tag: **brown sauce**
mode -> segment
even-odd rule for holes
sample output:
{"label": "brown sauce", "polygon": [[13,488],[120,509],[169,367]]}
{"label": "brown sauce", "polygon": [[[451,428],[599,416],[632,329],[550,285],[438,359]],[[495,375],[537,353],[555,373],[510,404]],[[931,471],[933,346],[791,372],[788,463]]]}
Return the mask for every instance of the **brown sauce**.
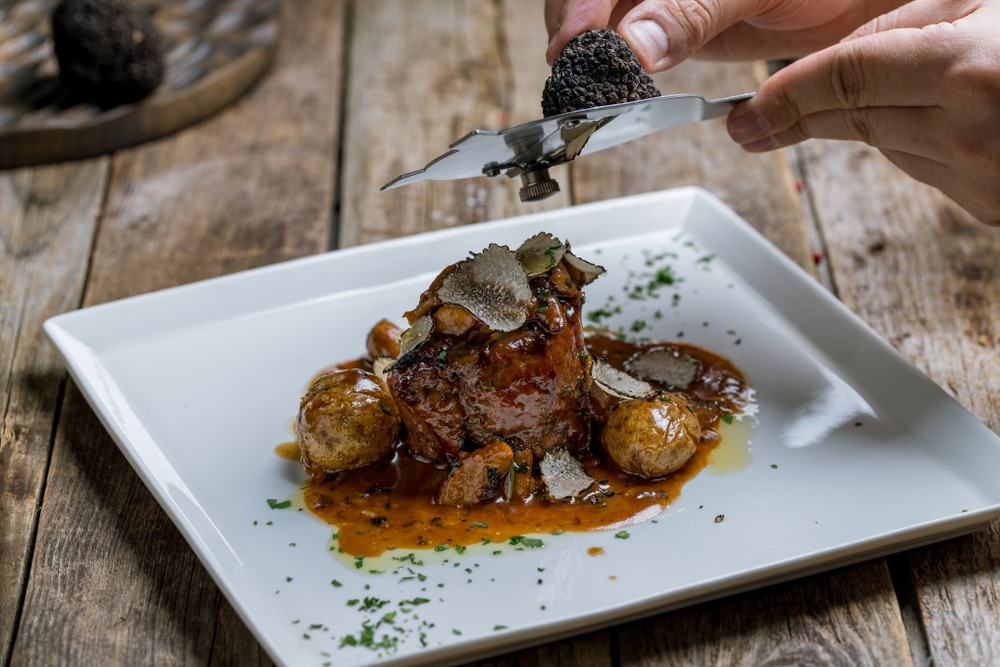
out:
{"label": "brown sauce", "polygon": [[287,460],[292,460],[296,461],[299,460],[299,447],[296,441],[282,443],[275,447],[275,453],[280,457]]}
{"label": "brown sauce", "polygon": [[473,507],[459,508],[434,504],[433,499],[448,473],[446,468],[415,458],[401,441],[390,458],[368,466],[311,481],[303,493],[306,506],[327,523],[338,526],[338,547],[349,555],[377,556],[392,548],[422,549],[505,542],[516,536],[609,529],[650,519],[678,496],[684,484],[705,468],[719,440],[719,421],[745,408],[747,389],[743,376],[729,361],[697,346],[677,343],[633,344],[601,336],[590,336],[586,343],[594,357],[605,357],[613,365],[620,366],[636,352],[653,347],[666,348],[691,356],[700,361],[700,373],[686,390],[673,390],[688,399],[703,428],[703,437],[692,459],[680,470],[659,480],[647,480],[619,471],[612,463],[601,459],[599,442],[581,457],[587,473],[599,482],[579,497],[569,500],[551,500],[536,494],[524,500],[506,501],[503,497]]}

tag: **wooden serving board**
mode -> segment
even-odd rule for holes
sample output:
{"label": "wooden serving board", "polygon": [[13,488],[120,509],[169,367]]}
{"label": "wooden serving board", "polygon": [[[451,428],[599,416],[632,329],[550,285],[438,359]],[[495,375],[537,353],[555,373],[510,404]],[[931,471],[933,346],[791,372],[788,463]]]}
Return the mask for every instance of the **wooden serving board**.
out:
{"label": "wooden serving board", "polygon": [[136,4],[151,14],[165,41],[166,76],[159,88],[142,102],[107,109],[72,101],[60,79],[50,37],[50,15],[59,0],[0,0],[0,169],[25,166],[93,156],[155,139],[204,119],[238,98],[260,78],[275,57],[280,35],[280,0],[190,0],[182,3],[169,0],[136,0]]}

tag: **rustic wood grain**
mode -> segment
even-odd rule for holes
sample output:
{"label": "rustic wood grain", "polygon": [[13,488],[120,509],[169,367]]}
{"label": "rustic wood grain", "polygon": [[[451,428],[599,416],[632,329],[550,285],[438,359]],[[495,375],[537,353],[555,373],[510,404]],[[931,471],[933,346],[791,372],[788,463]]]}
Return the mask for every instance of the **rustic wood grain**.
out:
{"label": "rustic wood grain", "polygon": [[154,0],[137,0],[136,4],[151,17],[163,37],[166,69],[163,82],[152,94],[139,103],[107,108],[77,100],[60,80],[50,33],[50,15],[59,0],[24,0],[0,9],[5,21],[0,33],[0,57],[5,65],[0,81],[0,168],[33,165],[97,155],[158,138],[208,117],[245,93],[273,61],[280,35],[278,0],[199,0],[182,3],[165,3]]}
{"label": "rustic wood grain", "polygon": [[[808,178],[808,192],[827,246],[827,261],[840,298],[879,334],[995,432],[1000,430],[1000,230],[977,223],[938,191],[916,183],[867,146],[833,142],[813,142],[801,148],[803,166]],[[1000,528],[995,522],[988,531],[897,556],[898,569],[908,573],[903,584],[914,588],[902,594],[913,599],[924,637],[914,636],[914,654],[929,651],[935,665],[996,664],[1000,658]]]}
{"label": "rustic wood grain", "polygon": [[480,667],[606,667],[613,665],[611,632],[606,631],[598,631],[580,635],[569,639],[549,643],[481,661],[476,664]]}
{"label": "rustic wood grain", "polygon": [[[170,139],[115,155],[103,222],[94,247],[93,264],[84,303],[95,303],[324,250],[329,243],[342,65],[345,5],[318,0],[285,5],[288,39],[273,73],[249,96],[221,116]],[[60,417],[25,602],[12,657],[13,665],[78,664],[269,664],[269,660],[226,602],[183,539],[130,468],[72,385]]]}
{"label": "rustic wood grain", "polygon": [[109,176],[107,158],[34,170],[18,170],[0,174],[0,660],[9,656],[29,568],[54,429],[54,420],[66,375],[54,349],[43,340],[41,323],[48,317],[79,307],[99,205]]}
{"label": "rustic wood grain", "polygon": [[621,665],[712,665],[743,666],[818,665],[842,667],[894,665],[911,665],[907,642],[884,561],[876,560],[861,565],[720,600],[625,626],[620,629]]}
{"label": "rustic wood grain", "polygon": [[521,204],[518,194],[521,182],[504,176],[453,181],[425,181],[382,193],[378,189],[394,177],[419,168],[446,151],[449,145],[474,129],[498,129],[541,117],[540,96],[548,70],[543,57],[546,39],[539,3],[528,0],[512,0],[469,3],[458,0],[417,0],[405,2],[374,0],[355,4],[351,58],[352,77],[346,103],[342,223],[339,244],[345,246],[564,206],[568,202],[564,193],[535,204]]}

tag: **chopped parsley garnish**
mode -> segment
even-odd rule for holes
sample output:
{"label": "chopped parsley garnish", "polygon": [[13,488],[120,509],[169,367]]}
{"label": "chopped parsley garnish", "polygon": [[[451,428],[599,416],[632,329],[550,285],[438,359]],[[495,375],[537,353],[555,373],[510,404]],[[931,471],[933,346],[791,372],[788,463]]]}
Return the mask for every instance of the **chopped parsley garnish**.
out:
{"label": "chopped parsley garnish", "polygon": [[627,539],[630,537],[630,533],[626,530],[620,530],[615,534],[615,538],[622,539]]}
{"label": "chopped parsley garnish", "polygon": [[285,509],[293,505],[291,500],[278,501],[277,499],[269,498],[267,502],[271,509]]}
{"label": "chopped parsley garnish", "polygon": [[532,538],[519,535],[515,535],[509,539],[509,544],[513,546],[520,545],[530,548],[539,548],[544,546],[543,540],[536,538]]}

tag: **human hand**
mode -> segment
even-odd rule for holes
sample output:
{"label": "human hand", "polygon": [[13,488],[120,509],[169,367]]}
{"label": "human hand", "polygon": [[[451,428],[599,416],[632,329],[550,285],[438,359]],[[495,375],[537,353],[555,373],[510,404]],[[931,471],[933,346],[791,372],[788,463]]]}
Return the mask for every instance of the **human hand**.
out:
{"label": "human hand", "polygon": [[866,24],[839,43],[793,63],[765,81],[754,98],[734,109],[728,120],[729,134],[749,152],[762,152],[798,143],[808,138],[860,140],[877,148],[893,163],[918,180],[938,188],[982,222],[1000,227],[1000,0],[915,0]]}
{"label": "human hand", "polygon": [[545,18],[550,40],[546,55],[550,65],[570,40],[586,30],[612,28],[624,37],[646,72],[655,72],[667,69],[694,55],[705,58],[734,60],[799,56],[830,45],[867,21],[902,4],[902,0],[754,0],[546,0]]}

